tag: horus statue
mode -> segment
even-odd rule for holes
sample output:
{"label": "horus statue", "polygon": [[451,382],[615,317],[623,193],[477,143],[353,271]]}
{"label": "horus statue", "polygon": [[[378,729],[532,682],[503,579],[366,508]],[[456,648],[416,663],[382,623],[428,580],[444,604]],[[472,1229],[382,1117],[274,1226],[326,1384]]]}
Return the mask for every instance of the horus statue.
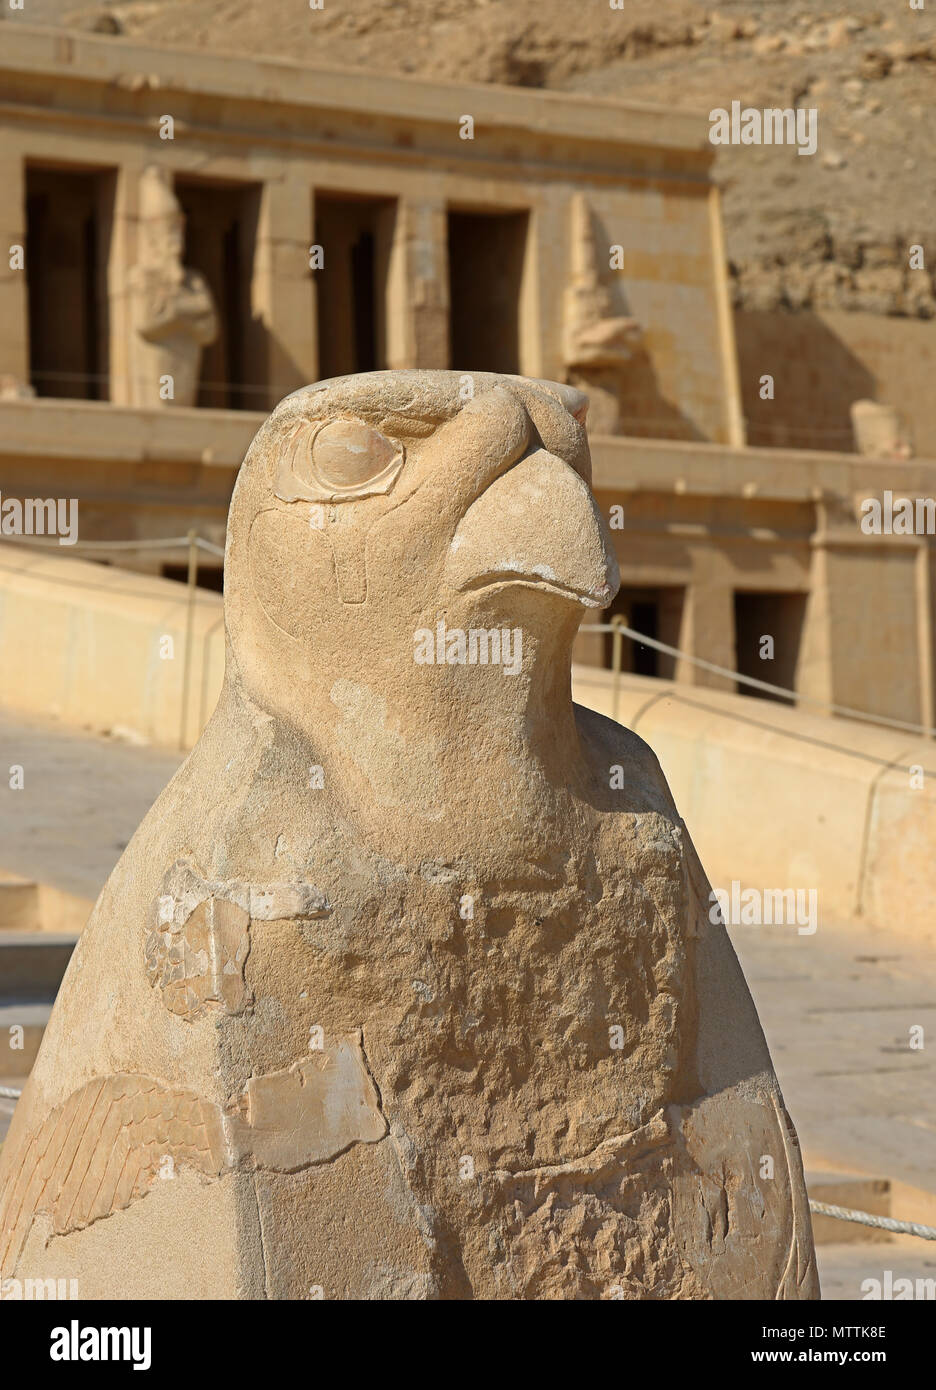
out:
{"label": "horus statue", "polygon": [[145,818],[104,887],[75,951],[0,1159],[0,1275],[77,1278],[82,1297],[582,1300],[817,1298],[818,1285],[800,1154],[749,991],[655,754],[635,733],[571,700],[571,647],[584,614],[607,606],[619,582],[611,538],[591,491],[584,393],[566,384],[479,373],[387,371],[320,382],[285,398],[258,431],[239,473],[230,508],[225,565],[226,675],[218,706],[194,749]]}

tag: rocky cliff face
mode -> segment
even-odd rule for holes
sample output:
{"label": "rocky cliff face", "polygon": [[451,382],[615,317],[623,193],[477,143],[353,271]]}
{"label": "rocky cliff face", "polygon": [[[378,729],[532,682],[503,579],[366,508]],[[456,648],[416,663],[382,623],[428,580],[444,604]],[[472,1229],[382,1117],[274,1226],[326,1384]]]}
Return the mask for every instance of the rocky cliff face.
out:
{"label": "rocky cliff face", "polygon": [[[729,146],[720,148],[715,171],[723,190],[728,252],[735,302],[746,309],[834,308],[925,318],[936,314],[933,279],[936,262],[936,196],[931,129],[926,131],[936,89],[936,3],[852,0],[846,9],[824,0],[737,0],[718,11],[692,0],[623,0],[620,10],[601,0],[576,8],[572,23],[567,0],[358,0],[311,9],[293,0],[198,0],[107,0],[71,7],[67,0],[30,0],[27,22],[57,23],[158,42],[363,67],[430,77],[563,89],[707,112],[737,100],[752,107],[816,107],[820,116],[817,154],[801,158],[791,147]],[[923,246],[923,270],[911,268],[911,246]]]}

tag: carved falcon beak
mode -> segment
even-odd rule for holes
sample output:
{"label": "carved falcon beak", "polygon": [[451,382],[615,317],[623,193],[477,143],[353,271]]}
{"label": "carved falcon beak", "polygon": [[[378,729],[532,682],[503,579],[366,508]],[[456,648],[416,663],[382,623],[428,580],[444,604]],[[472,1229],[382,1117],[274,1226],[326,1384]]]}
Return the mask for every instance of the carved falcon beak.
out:
{"label": "carved falcon beak", "polygon": [[617,591],[621,579],[609,531],[587,483],[567,462],[541,448],[523,457],[491,483],[469,507],[456,528],[443,571],[443,578],[458,591],[485,588],[496,584],[517,583],[562,596],[589,608],[605,608]]}

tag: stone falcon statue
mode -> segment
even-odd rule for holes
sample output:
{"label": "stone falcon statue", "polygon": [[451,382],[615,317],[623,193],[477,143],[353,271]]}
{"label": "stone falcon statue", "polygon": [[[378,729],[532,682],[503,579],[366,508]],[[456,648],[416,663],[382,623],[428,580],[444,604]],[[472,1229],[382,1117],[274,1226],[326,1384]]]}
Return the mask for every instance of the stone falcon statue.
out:
{"label": "stone falcon statue", "polygon": [[103,890],[75,952],[0,1160],[0,1275],[78,1278],[80,1297],[426,1299],[648,1299],[816,1298],[818,1287],[800,1155],[750,996],[723,927],[710,921],[708,885],[653,753],[634,733],[571,702],[571,644],[586,609],[607,606],[619,579],[609,537],[590,491],[583,394],[566,386],[505,376],[396,371],[326,381],[288,396],[260,429],[241,469],[230,509],[225,576],[227,673],[218,708],[196,747],[143,822]]}

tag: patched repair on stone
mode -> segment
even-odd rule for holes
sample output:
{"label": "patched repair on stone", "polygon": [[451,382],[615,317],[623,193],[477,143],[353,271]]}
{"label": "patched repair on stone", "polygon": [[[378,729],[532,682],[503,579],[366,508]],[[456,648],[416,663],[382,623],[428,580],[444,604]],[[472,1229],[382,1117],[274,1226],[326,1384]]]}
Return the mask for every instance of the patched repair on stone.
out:
{"label": "patched repair on stone", "polygon": [[249,1079],[246,1092],[246,1129],[242,1142],[257,1166],[288,1173],[335,1157],[356,1142],[371,1143],[381,1140],[387,1132],[387,1123],[380,1110],[379,1097],[365,1066],[359,1037],[339,1040],[331,1049],[313,1054],[285,1071]]}
{"label": "patched repair on stone", "polygon": [[[320,382],[284,399],[258,432],[238,476],[230,509],[225,570],[226,675],[220,702],[200,741],[139,828],[104,889],[74,954],[0,1159],[0,1276],[51,1273],[64,1260],[87,1298],[111,1296],[118,1267],[134,1297],[160,1297],[171,1258],[174,1286],[217,1298],[411,1299],[817,1298],[818,1288],[801,1158],[749,992],[723,925],[710,919],[710,888],[653,752],[631,731],[571,703],[571,647],[585,613],[608,605],[619,582],[612,544],[591,490],[584,393],[573,385],[483,373],[392,371]],[[577,207],[579,294],[570,308],[569,359],[576,382],[626,369],[634,328],[604,292],[585,205]]]}
{"label": "patched repair on stone", "polygon": [[244,980],[244,967],[250,948],[250,922],[325,917],[330,909],[324,894],[311,883],[289,882],[259,886],[237,882],[207,882],[187,860],[179,859],[169,871],[155,907],[155,924],[146,937],[144,950],[150,984],[159,988],[168,1010],[182,1017],[192,1018],[204,1004],[218,1004],[231,1014],[240,1013],[252,1000]]}
{"label": "patched repair on stone", "polygon": [[90,1082],[49,1115],[39,1134],[29,1144],[16,1183],[10,1178],[0,1192],[0,1207],[6,1218],[0,1247],[0,1269],[13,1267],[36,1215],[49,1214],[54,1235],[66,1235],[123,1209],[148,1194],[156,1180],[173,1181],[177,1166],[190,1168],[206,1178],[218,1178],[239,1165],[288,1174],[334,1158],[356,1143],[376,1143],[388,1133],[376,1090],[368,1074],[359,1036],[341,1039],[283,1071],[250,1078],[244,1094],[224,1108],[189,1091],[172,1088],[148,1076],[114,1075]]}

